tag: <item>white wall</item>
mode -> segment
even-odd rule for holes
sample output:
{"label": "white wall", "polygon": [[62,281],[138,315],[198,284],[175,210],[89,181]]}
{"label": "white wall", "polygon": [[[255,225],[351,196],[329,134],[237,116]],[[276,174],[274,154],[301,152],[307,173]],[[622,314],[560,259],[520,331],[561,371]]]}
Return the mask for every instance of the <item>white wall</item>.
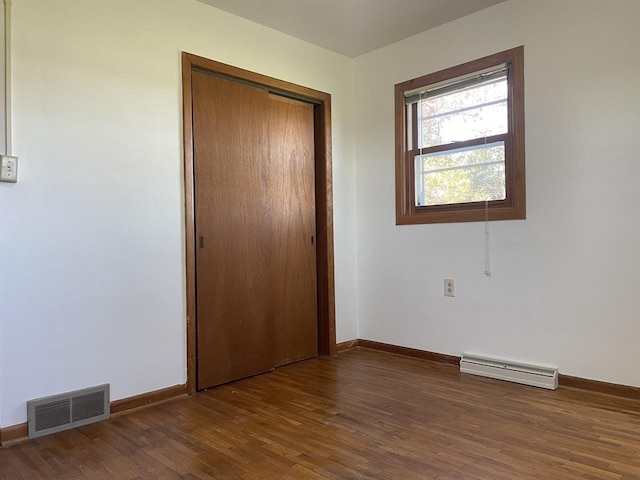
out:
{"label": "white wall", "polygon": [[[5,92],[5,59],[4,55],[5,49],[5,31],[4,27],[5,23],[4,8],[0,8],[0,61],[3,65],[0,65],[0,92]],[[5,122],[5,98],[4,94],[0,94],[0,133],[0,149],[2,153],[6,153]],[[3,355],[3,344],[2,340],[3,336],[2,293],[1,290],[2,286],[2,282],[0,279],[0,393],[2,389],[2,381],[4,368]],[[0,239],[2,236],[2,223],[3,214],[2,203],[0,203]],[[3,269],[3,262],[1,254],[0,257],[0,277]],[[0,419],[2,408],[2,397],[0,394]]]}
{"label": "white wall", "polygon": [[[640,306],[640,211],[638,207],[640,100],[638,93],[640,30],[640,2],[633,0],[512,0],[355,59],[356,96],[358,294],[360,337],[454,355],[472,352],[560,366],[561,373],[640,387]],[[519,45],[525,45],[527,220],[492,223],[493,277],[484,278],[483,223],[407,226],[395,226],[394,201],[393,85],[399,82]],[[456,279],[456,298],[443,298],[443,280],[446,276]]]}
{"label": "white wall", "polygon": [[332,93],[337,313],[338,342],[357,337],[356,301],[353,112],[353,61],[191,0],[15,0],[14,5],[14,152],[20,156],[19,184],[0,184],[0,296],[2,377],[0,381],[1,427],[26,421],[25,400],[106,382],[111,384],[113,400],[186,382],[185,284],[180,51],[185,51]]}
{"label": "white wall", "polygon": [[[21,157],[19,184],[0,186],[0,427],[24,422],[26,399],[110,381],[114,400],[185,382],[184,232],[181,135],[180,54],[183,50],[331,93],[333,101],[333,141],[338,342],[358,337],[457,355],[466,351],[558,365],[563,373],[640,387],[639,357],[640,221],[635,192],[640,166],[634,140],[639,130],[640,97],[637,93],[640,2],[633,0],[513,0],[361,57],[354,61],[190,0],[14,0],[14,151]],[[492,223],[493,278],[484,278],[483,224],[394,226],[393,84],[521,44],[525,44],[528,220]],[[442,296],[442,278],[456,278],[457,297]],[[353,74],[359,87],[354,99]]]}

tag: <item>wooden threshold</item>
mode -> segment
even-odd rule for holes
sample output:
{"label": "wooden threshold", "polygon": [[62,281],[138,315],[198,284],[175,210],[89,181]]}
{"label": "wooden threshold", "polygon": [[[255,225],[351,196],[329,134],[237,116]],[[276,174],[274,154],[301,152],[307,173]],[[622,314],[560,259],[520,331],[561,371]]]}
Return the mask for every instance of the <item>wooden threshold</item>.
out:
{"label": "wooden threshold", "polygon": [[[169,387],[114,401],[111,402],[110,406],[111,416],[118,415],[154,405],[183,396],[187,396],[187,384],[182,384]],[[22,423],[0,429],[0,445],[2,447],[28,440],[28,423]]]}
{"label": "wooden threshold", "polygon": [[[365,348],[403,356],[450,364],[459,365],[460,361],[460,357],[400,346],[362,339],[355,339],[337,344],[338,353],[357,348]],[[617,397],[635,400],[640,400],[640,387],[636,387],[599,381],[559,374],[559,385],[566,388],[571,388],[610,395]]]}

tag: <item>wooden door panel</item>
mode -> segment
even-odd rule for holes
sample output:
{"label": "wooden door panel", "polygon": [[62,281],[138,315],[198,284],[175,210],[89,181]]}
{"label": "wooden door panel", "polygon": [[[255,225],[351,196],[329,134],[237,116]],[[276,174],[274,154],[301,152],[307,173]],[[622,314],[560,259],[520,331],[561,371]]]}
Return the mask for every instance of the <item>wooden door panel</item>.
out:
{"label": "wooden door panel", "polygon": [[270,94],[269,117],[269,158],[272,174],[277,183],[277,189],[271,211],[277,241],[274,250],[274,293],[276,326],[275,333],[275,365],[277,366],[316,356],[318,352],[316,258],[315,245],[316,226],[315,219],[314,113],[312,105]]}
{"label": "wooden door panel", "polygon": [[193,105],[196,266],[196,305],[197,389],[206,388],[270,370],[280,365],[316,356],[318,352],[316,255],[315,248],[315,197],[314,110],[309,104],[269,94],[264,90],[195,71],[192,78]]}
{"label": "wooden door panel", "polygon": [[271,370],[274,366],[274,322],[270,317],[273,313],[271,298],[271,252],[273,240],[273,230],[268,213],[268,198],[272,189],[269,169],[263,160],[267,157],[268,145],[267,115],[269,100],[265,91],[194,71],[193,76],[194,179],[196,202],[195,222],[196,236],[197,376],[197,384],[200,389]]}

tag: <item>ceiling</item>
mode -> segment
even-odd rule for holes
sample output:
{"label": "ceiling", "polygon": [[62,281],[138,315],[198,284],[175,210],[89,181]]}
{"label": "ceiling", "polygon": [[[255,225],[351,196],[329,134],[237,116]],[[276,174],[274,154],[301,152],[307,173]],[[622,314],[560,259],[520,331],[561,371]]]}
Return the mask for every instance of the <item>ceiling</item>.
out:
{"label": "ceiling", "polygon": [[503,0],[199,0],[204,3],[314,44],[353,58],[427,30],[502,2]]}

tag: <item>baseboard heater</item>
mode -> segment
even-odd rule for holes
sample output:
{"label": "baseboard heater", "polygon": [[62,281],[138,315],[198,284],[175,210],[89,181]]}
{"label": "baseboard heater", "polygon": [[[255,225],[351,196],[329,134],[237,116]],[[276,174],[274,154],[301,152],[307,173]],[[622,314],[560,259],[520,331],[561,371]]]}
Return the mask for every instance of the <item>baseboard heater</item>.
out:
{"label": "baseboard heater", "polygon": [[463,354],[460,363],[460,372],[488,377],[543,388],[553,390],[558,389],[558,369],[535,365],[517,363],[505,360],[483,357],[467,354]]}
{"label": "baseboard heater", "polygon": [[27,401],[28,431],[29,438],[35,438],[82,426],[110,418],[110,392],[109,383],[84,389]]}

